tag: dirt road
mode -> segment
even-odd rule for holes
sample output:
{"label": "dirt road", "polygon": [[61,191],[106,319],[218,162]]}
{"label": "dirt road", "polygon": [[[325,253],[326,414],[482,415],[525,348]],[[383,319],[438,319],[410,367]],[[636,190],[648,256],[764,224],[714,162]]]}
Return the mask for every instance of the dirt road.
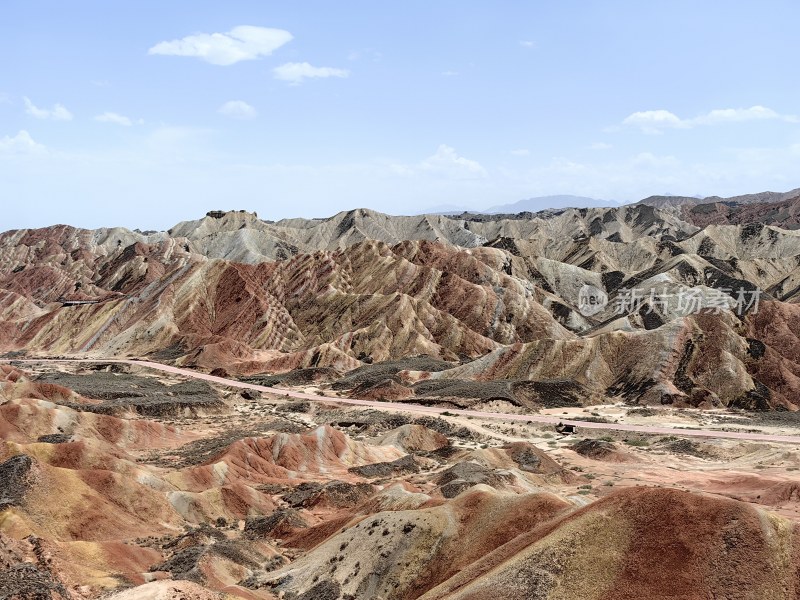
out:
{"label": "dirt road", "polygon": [[288,396],[292,398],[352,405],[403,412],[420,413],[439,415],[445,413],[489,419],[541,423],[554,425],[560,422],[573,425],[583,429],[609,430],[654,435],[661,435],[790,443],[800,445],[800,436],[776,435],[757,433],[659,427],[613,423],[600,423],[562,419],[532,414],[517,414],[489,412],[461,409],[429,407],[411,403],[385,402],[315,395],[277,387],[270,387],[247,383],[145,360],[115,359],[75,359],[34,359],[4,360],[0,362],[28,362],[32,363],[53,362],[115,363],[141,366],[168,373],[203,380],[226,386]]}

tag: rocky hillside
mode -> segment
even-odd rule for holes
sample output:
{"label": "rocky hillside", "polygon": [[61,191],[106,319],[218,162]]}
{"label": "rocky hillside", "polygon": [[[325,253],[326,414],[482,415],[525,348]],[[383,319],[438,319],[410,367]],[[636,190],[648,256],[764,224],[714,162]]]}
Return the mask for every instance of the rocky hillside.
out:
{"label": "rocky hillside", "polygon": [[717,196],[702,197],[686,196],[651,196],[642,200],[638,203],[660,208],[689,206],[693,205],[715,203],[740,204],[758,204],[779,202],[793,198],[800,194],[800,188],[785,192],[775,192],[767,191],[724,198]]}
{"label": "rocky hillside", "polygon": [[[561,439],[523,423],[516,426],[430,416],[344,408],[328,402],[298,403],[273,395],[207,386],[201,391],[214,402],[198,402],[191,382],[169,380],[116,364],[62,364],[49,362],[27,370],[0,364],[0,594],[8,599],[111,600],[275,600],[432,599],[623,598],[700,598],[797,598],[800,569],[797,481],[787,471],[800,464],[794,447],[663,439],[650,448],[636,448],[647,440]],[[769,460],[783,469],[744,471]],[[171,400],[152,411],[161,396]]]}
{"label": "rocky hillside", "polygon": [[730,224],[745,225],[753,223],[762,223],[777,226],[786,229],[800,229],[800,191],[792,196],[774,202],[751,204],[735,202],[721,202],[705,203],[692,206],[686,205],[681,206],[681,215],[685,220],[702,227],[712,224]]}
{"label": "rocky hillside", "polygon": [[[797,338],[800,333],[800,233],[756,221],[745,224],[692,224],[676,211],[641,204],[612,208],[572,209],[517,216],[395,217],[361,209],[318,220],[262,221],[249,212],[212,212],[200,220],[181,223],[166,232],[144,233],[117,228],[90,231],[63,226],[0,233],[0,352],[144,356],[245,376],[274,376],[305,369],[303,377],[322,379],[351,394],[472,405],[501,401],[523,410],[551,403],[590,404],[618,400],[634,403],[797,409],[800,375]],[[773,209],[754,203],[747,212]],[[603,303],[587,305],[587,292]],[[414,356],[426,359],[415,368]]]}

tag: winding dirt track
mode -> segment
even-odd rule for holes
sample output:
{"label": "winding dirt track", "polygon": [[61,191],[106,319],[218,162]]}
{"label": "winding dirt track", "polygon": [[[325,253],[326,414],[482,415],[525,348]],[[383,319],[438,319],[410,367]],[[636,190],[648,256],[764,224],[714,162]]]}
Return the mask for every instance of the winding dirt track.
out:
{"label": "winding dirt track", "polygon": [[32,363],[51,362],[115,363],[141,366],[168,373],[207,381],[234,388],[248,389],[300,399],[361,406],[405,412],[435,414],[447,413],[489,419],[556,424],[560,422],[588,429],[609,430],[647,434],[773,442],[800,444],[800,436],[780,435],[695,429],[674,428],[567,420],[547,416],[490,412],[461,409],[429,407],[411,403],[384,402],[315,395],[282,388],[257,385],[215,376],[151,361],[127,359],[95,359],[73,358],[71,359],[34,359],[4,360],[0,362]]}

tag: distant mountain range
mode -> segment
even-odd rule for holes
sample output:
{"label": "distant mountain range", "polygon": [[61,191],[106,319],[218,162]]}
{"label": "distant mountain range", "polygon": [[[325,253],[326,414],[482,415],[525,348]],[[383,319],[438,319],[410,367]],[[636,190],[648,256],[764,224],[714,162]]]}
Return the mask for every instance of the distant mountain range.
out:
{"label": "distant mountain range", "polygon": [[[479,214],[514,214],[526,212],[535,213],[553,209],[580,208],[617,207],[628,203],[612,200],[606,200],[574,195],[550,195],[525,199],[512,203],[492,206],[486,209],[477,209],[455,204],[445,204],[432,207],[414,214],[456,215],[464,213]],[[711,196],[686,196],[667,194],[650,196],[635,203],[660,208],[691,206],[716,203],[724,203],[730,205],[761,204],[783,202],[795,199],[800,193],[800,188],[784,192],[774,192],[768,191],[729,197]]]}
{"label": "distant mountain range", "polygon": [[719,196],[700,197],[696,196],[684,196],[662,195],[651,196],[639,201],[637,204],[644,204],[658,208],[715,203],[726,203],[745,204],[768,203],[780,202],[794,198],[800,195],[800,188],[795,189],[787,192],[775,192],[767,191],[724,198]]}
{"label": "distant mountain range", "polygon": [[522,200],[509,204],[494,206],[485,211],[490,214],[528,212],[537,212],[548,209],[577,208],[614,207],[619,206],[624,203],[615,201],[601,200],[588,197],[572,195],[553,195],[549,196],[534,197]]}
{"label": "distant mountain range", "polygon": [[[680,218],[699,227],[704,227],[708,225],[745,225],[759,223],[780,227],[784,229],[800,229],[800,189],[785,194],[772,194],[781,199],[774,201],[746,201],[722,200],[697,204],[683,204],[677,207],[663,207],[663,210],[675,210]],[[768,192],[764,194],[755,194],[738,198],[748,198],[762,196],[773,193]]]}
{"label": "distant mountain range", "polygon": [[475,209],[460,205],[445,204],[435,206],[416,214],[435,214],[448,215],[465,213],[482,214],[514,214],[524,212],[538,212],[550,209],[601,207],[616,207],[625,203],[615,201],[601,200],[588,197],[572,195],[551,195],[524,199],[513,203],[493,206],[487,209]]}

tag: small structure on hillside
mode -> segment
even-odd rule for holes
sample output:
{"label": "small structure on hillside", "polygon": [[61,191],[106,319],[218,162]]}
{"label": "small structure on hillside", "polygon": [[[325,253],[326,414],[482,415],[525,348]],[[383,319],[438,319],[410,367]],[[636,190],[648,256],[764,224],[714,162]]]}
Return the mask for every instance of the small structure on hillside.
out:
{"label": "small structure on hillside", "polygon": [[96,304],[102,301],[97,299],[87,300],[68,300],[70,299],[59,298],[57,301],[61,303],[63,307],[64,306],[75,306],[92,304]]}
{"label": "small structure on hillside", "polygon": [[570,424],[564,424],[560,421],[555,428],[558,433],[564,435],[568,435],[577,433],[577,426]]}

